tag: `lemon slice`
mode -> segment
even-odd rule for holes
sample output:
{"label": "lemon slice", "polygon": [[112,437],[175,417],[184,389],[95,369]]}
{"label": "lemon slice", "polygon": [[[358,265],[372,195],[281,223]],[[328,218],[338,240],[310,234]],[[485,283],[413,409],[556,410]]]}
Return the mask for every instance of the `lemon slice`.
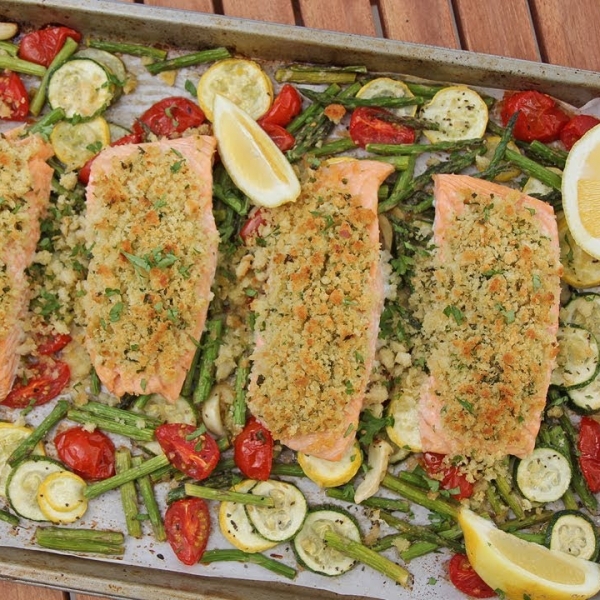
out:
{"label": "lemon slice", "polygon": [[216,95],[222,95],[229,99],[246,112],[254,119],[258,119],[266,113],[270,107],[274,97],[273,86],[271,80],[258,63],[249,60],[232,58],[218,61],[205,72],[200,79],[197,88],[197,96],[199,104],[208,119],[214,123],[214,104]]}
{"label": "lemon slice", "polygon": [[502,597],[511,600],[522,600],[527,597],[533,600],[571,600],[592,598],[600,589],[600,564],[585,560],[526,541],[496,528],[494,524],[466,508],[461,508],[458,520],[463,531],[466,550],[470,563],[482,579],[493,589],[502,591]]}
{"label": "lemon slice", "polygon": [[257,206],[274,207],[297,200],[301,190],[299,181],[292,167],[283,154],[271,139],[251,116],[226,97],[218,94],[214,104],[214,133],[218,143],[219,154],[227,171],[236,185]]}
{"label": "lemon slice", "polygon": [[562,178],[562,194],[563,208],[571,235],[577,244],[586,252],[596,258],[600,258],[600,126],[596,126],[587,132],[579,141],[575,143],[568,155]]}
{"label": "lemon slice", "polygon": [[50,141],[57,157],[69,170],[78,169],[110,143],[110,128],[106,120],[102,117],[97,117],[91,120],[74,124],[67,121],[61,121],[54,127],[50,135]]}
{"label": "lemon slice", "polygon": [[[498,145],[501,140],[500,136],[490,136],[486,138],[486,152],[482,155],[477,155],[475,160],[477,169],[481,172],[485,171],[489,166]],[[507,182],[512,180],[519,176],[521,172],[518,168],[511,164],[507,164],[506,170],[499,173],[494,179],[494,181],[501,182]],[[510,149],[516,152],[520,153],[520,150],[514,142],[510,141],[507,146]]]}
{"label": "lemon slice", "polygon": [[568,284],[577,288],[588,288],[600,285],[600,260],[595,258],[583,250],[574,240],[570,232],[564,215],[559,215],[557,219],[560,248],[561,263],[563,267],[563,280]]}
{"label": "lemon slice", "polygon": [[355,442],[345,453],[339,461],[331,461],[313,456],[307,455],[301,452],[297,454],[298,461],[304,472],[310,479],[321,487],[334,487],[345,484],[355,476],[363,462],[362,455],[359,445]]}
{"label": "lemon slice", "polygon": [[[0,497],[5,497],[6,483],[9,475],[12,469],[7,462],[10,456],[17,446],[31,434],[32,430],[28,427],[15,425],[11,423],[1,422],[0,425]],[[40,442],[34,449],[33,454],[38,455],[45,455],[43,444]]]}
{"label": "lemon slice", "polygon": [[[386,77],[381,77],[372,80],[367,83],[360,89],[356,95],[357,98],[368,99],[386,97],[402,98],[405,97],[413,97],[414,95],[404,82]],[[417,105],[407,106],[408,107],[391,108],[390,111],[399,116],[414,116],[417,110]]]}
{"label": "lemon slice", "polygon": [[439,124],[439,130],[425,130],[424,134],[430,142],[435,143],[443,141],[456,141],[483,137],[488,123],[488,108],[484,101],[478,93],[466,86],[448,86],[437,92],[430,102],[423,107],[420,113],[421,118]]}

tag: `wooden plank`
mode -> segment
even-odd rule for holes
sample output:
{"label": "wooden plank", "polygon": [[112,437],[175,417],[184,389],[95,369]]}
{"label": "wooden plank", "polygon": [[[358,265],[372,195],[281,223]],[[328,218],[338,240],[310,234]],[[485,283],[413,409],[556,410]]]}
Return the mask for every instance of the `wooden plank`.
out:
{"label": "wooden plank", "polygon": [[144,4],[148,5],[191,10],[197,11],[199,12],[214,13],[214,7],[213,0],[144,0]]}
{"label": "wooden plank", "polygon": [[88,595],[80,594],[71,594],[71,596],[70,600],[106,600],[106,597],[100,597]]}
{"label": "wooden plank", "polygon": [[460,48],[460,43],[455,23],[451,0],[389,0],[379,0],[379,11],[385,37],[403,41],[452,48]]}
{"label": "wooden plank", "polygon": [[268,3],[263,0],[222,0],[223,10],[225,15],[251,19],[258,19],[264,21],[295,25],[295,18],[292,0],[272,0]]}
{"label": "wooden plank", "polygon": [[454,0],[455,14],[463,49],[491,54],[538,61],[541,57],[527,0],[506,0],[502,2],[474,0]]}
{"label": "wooden plank", "polygon": [[303,23],[307,27],[373,36],[377,34],[370,2],[369,0],[298,0]]}
{"label": "wooden plank", "polygon": [[538,35],[543,60],[550,63],[598,71],[600,67],[600,38],[598,34],[598,28],[600,24],[600,2],[596,0],[579,0],[575,3],[567,3],[563,0],[530,0],[533,19]]}
{"label": "wooden plank", "polygon": [[41,587],[9,582],[0,582],[0,594],[3,600],[68,600],[68,595],[64,592]]}

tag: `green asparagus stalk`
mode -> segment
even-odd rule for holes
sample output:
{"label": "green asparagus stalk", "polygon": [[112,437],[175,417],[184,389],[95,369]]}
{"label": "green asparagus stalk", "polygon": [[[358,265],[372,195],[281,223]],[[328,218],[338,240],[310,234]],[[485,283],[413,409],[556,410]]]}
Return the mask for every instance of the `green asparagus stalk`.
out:
{"label": "green asparagus stalk", "polygon": [[348,72],[360,74],[366,74],[368,71],[366,66],[362,65],[336,66],[338,65],[321,65],[317,66],[312,64],[296,64],[298,63],[285,66],[292,71],[297,72],[318,72],[322,73],[339,72]]}
{"label": "green asparagus stalk", "polygon": [[[299,131],[314,121],[322,112],[322,107],[317,104],[312,104],[303,111],[287,126],[287,130],[292,134],[297,135]],[[323,93],[331,98],[339,92],[341,88],[336,84],[331,84]]]}
{"label": "green asparagus stalk", "polygon": [[406,84],[410,91],[415,95],[424,97],[428,98],[432,98],[438,92],[446,86],[440,85],[431,85],[419,83],[409,82],[407,80]]}
{"label": "green asparagus stalk", "polygon": [[500,476],[495,479],[495,485],[498,492],[503,501],[509,506],[517,518],[521,519],[525,517],[524,510],[520,499],[513,490],[509,482],[504,477]]}
{"label": "green asparagus stalk", "polygon": [[0,521],[3,521],[13,526],[15,526],[19,525],[19,521],[18,517],[17,517],[11,513],[5,510],[0,509]]}
{"label": "green asparagus stalk", "polygon": [[429,492],[407,483],[387,472],[382,481],[382,485],[386,488],[399,494],[408,500],[420,505],[436,513],[456,519],[458,518],[459,505],[454,501],[441,498],[432,498]]}
{"label": "green asparagus stalk", "polygon": [[519,113],[517,111],[510,119],[502,135],[500,140],[495,149],[494,154],[487,168],[483,171],[475,176],[485,179],[492,180],[503,170],[502,162],[504,161],[508,143],[512,140],[512,133]]}
{"label": "green asparagus stalk", "polygon": [[191,399],[196,381],[196,376],[202,352],[202,348],[200,343],[195,340],[194,341],[196,345],[195,353],[185,378],[181,391],[181,396],[187,399]]}
{"label": "green asparagus stalk", "polygon": [[201,404],[207,400],[209,396],[214,383],[215,363],[219,350],[225,321],[223,316],[220,315],[210,320],[207,325],[207,329],[203,339],[203,346],[199,370],[198,380],[193,395],[193,403],[197,405]]}
{"label": "green asparagus stalk", "polygon": [[384,574],[404,587],[411,587],[413,579],[412,575],[403,567],[380,555],[376,552],[359,542],[352,540],[338,533],[331,528],[324,532],[324,540],[326,544],[343,554],[360,562]]}
{"label": "green asparagus stalk", "polygon": [[479,138],[455,141],[453,142],[440,142],[429,144],[366,144],[365,149],[369,152],[386,155],[418,155],[427,152],[453,152],[468,149],[476,149],[481,147],[484,143],[483,139]]}
{"label": "green asparagus stalk", "polygon": [[431,553],[435,551],[439,548],[436,544],[432,542],[422,541],[414,541],[407,550],[400,551],[399,555],[403,561],[408,562],[414,559]]}
{"label": "green asparagus stalk", "polygon": [[517,531],[512,534],[526,541],[536,543],[540,545],[544,545],[545,541],[545,534],[541,533],[537,533],[525,532]]}
{"label": "green asparagus stalk", "polygon": [[[389,511],[410,512],[410,504],[405,500],[373,496],[364,500],[359,504],[370,508],[383,509]],[[330,488],[326,490],[326,495],[329,497],[350,502],[354,502],[354,488],[350,485],[347,492],[345,488]]]}
{"label": "green asparagus stalk", "polygon": [[[333,102],[352,109],[359,107],[370,107],[399,108],[408,106],[421,105],[425,103],[424,98],[416,96],[392,97],[362,98],[340,96],[336,96]],[[299,91],[305,96],[314,102],[321,104],[327,105],[332,103],[331,98],[323,93],[300,87]],[[416,121],[412,117],[408,121],[414,125]],[[428,124],[425,128],[434,128],[432,124]],[[401,121],[401,117],[397,118]]]}
{"label": "green asparagus stalk", "polygon": [[319,158],[325,156],[329,156],[357,148],[355,143],[349,138],[340,138],[340,139],[314,147],[310,153]]}
{"label": "green asparagus stalk", "polygon": [[186,67],[194,66],[224,59],[232,57],[230,53],[225,47],[218,48],[200,51],[173,58],[160,61],[149,64],[146,68],[151,74],[155,75],[164,71],[179,69]]}
{"label": "green asparagus stalk", "polygon": [[[147,475],[141,477],[136,480],[138,488],[144,504],[153,530],[154,536],[157,541],[166,541],[166,534],[162,517],[154,492],[150,477]],[[142,456],[135,456],[132,460],[132,466],[139,467],[142,463]]]}
{"label": "green asparagus stalk", "polygon": [[553,148],[537,140],[535,140],[530,143],[529,148],[532,153],[544,162],[548,163],[552,166],[562,169],[565,167],[568,152],[555,148]]}
{"label": "green asparagus stalk", "polygon": [[515,151],[507,147],[505,154],[507,159],[528,175],[537,179],[546,185],[558,191],[561,190],[562,177],[556,173],[549,170],[538,163]]}
{"label": "green asparagus stalk", "polygon": [[249,210],[249,201],[235,185],[227,172],[222,165],[215,167],[213,187],[213,196],[232,209],[237,215],[245,216]]}
{"label": "green asparagus stalk", "polygon": [[508,520],[498,525],[499,529],[511,533],[545,523],[553,517],[554,513],[555,512],[546,510],[538,513],[534,513],[523,518]]}
{"label": "green asparagus stalk", "polygon": [[44,66],[24,60],[8,55],[0,55],[0,69],[7,69],[15,72],[38,77],[43,77],[47,70]]}
{"label": "green asparagus stalk", "polygon": [[59,421],[66,416],[69,408],[69,403],[65,400],[59,400],[53,409],[46,417],[31,433],[28,437],[23,440],[14,450],[7,460],[8,465],[12,467],[19,462],[30,455],[36,446]]}
{"label": "green asparagus stalk", "polygon": [[262,496],[248,493],[217,489],[190,483],[185,483],[185,493],[189,496],[210,500],[233,502],[244,504],[248,504],[257,506],[270,507],[274,507],[274,499],[268,496]]}
{"label": "green asparagus stalk", "polygon": [[91,390],[90,390],[93,395],[98,396],[101,391],[101,383],[96,371],[93,367],[90,374],[90,380]]}
{"label": "green asparagus stalk", "polygon": [[[128,534],[133,537],[138,538],[142,538],[142,530],[141,523],[138,517],[139,511],[137,495],[134,480],[124,482],[120,487],[120,496]],[[131,469],[132,465],[132,458],[129,448],[119,448],[115,454],[115,469],[117,474],[120,474]]]}
{"label": "green asparagus stalk", "polygon": [[290,83],[309,84],[343,84],[354,83],[357,77],[357,73],[337,71],[298,71],[283,67],[276,70],[275,77],[276,81],[282,83],[286,82]]}
{"label": "green asparagus stalk", "polygon": [[68,418],[76,422],[83,424],[91,423],[103,430],[124,436],[137,441],[153,441],[154,437],[154,429],[140,428],[133,424],[129,424],[116,421],[110,417],[103,417],[85,410],[77,409],[72,409],[68,411]]}
{"label": "green asparagus stalk", "polygon": [[485,492],[487,500],[491,508],[493,513],[496,517],[500,519],[504,519],[508,511],[508,507],[504,505],[499,497],[495,486],[489,483]]}
{"label": "green asparagus stalk", "polygon": [[119,487],[125,483],[153,473],[169,464],[168,458],[163,453],[147,460],[137,467],[134,467],[107,479],[90,484],[84,492],[85,498],[92,499],[102,494]]}
{"label": "green asparagus stalk", "polygon": [[29,135],[39,134],[48,139],[49,134],[54,125],[65,118],[65,114],[64,109],[59,107],[59,108],[54,109],[32,124],[25,128],[25,134],[31,134]]}
{"label": "green asparagus stalk", "polygon": [[[162,420],[156,417],[153,417],[110,406],[96,401],[91,401],[79,408],[80,409],[102,418],[109,419],[113,419],[128,425],[139,427],[140,425],[146,428],[152,428],[161,424]],[[149,396],[140,396],[139,398],[149,399]]]}
{"label": "green asparagus stalk", "polygon": [[56,550],[81,553],[91,553],[107,555],[122,555],[124,551],[124,536],[121,532],[93,529],[76,529],[51,526],[47,527],[37,527],[35,534],[35,538],[38,545],[45,548]]}
{"label": "green asparagus stalk", "polygon": [[257,564],[277,574],[293,580],[296,576],[296,571],[287,565],[258,553],[248,553],[241,550],[233,549],[216,549],[206,551],[200,560],[201,564],[209,564],[215,562],[220,562],[227,561]]}
{"label": "green asparagus stalk", "polygon": [[167,56],[167,51],[149,46],[135,44],[114,42],[103,40],[97,40],[91,39],[86,43],[89,47],[114,53],[126,54],[141,57],[149,57],[161,61],[165,60]]}
{"label": "green asparagus stalk", "polygon": [[246,358],[242,358],[239,363],[236,371],[234,392],[235,391],[233,406],[233,423],[242,427],[246,421],[246,386],[250,370],[248,365],[248,361]]}
{"label": "green asparagus stalk", "polygon": [[67,37],[63,46],[54,58],[48,68],[45,72],[33,99],[30,105],[30,112],[35,116],[39,115],[46,101],[46,94],[49,81],[52,75],[78,48],[78,44],[72,37]]}
{"label": "green asparagus stalk", "polygon": [[366,160],[374,160],[392,165],[397,171],[402,171],[406,170],[409,166],[411,157],[401,156],[376,156],[374,157],[367,157]]}
{"label": "green asparagus stalk", "polygon": [[400,199],[411,184],[414,177],[414,172],[416,164],[416,155],[409,155],[406,162],[406,166],[402,173],[397,178],[392,189],[392,191],[387,199],[379,204],[384,205],[395,206],[399,203]]}
{"label": "green asparagus stalk", "polygon": [[305,473],[299,465],[295,464],[287,464],[274,462],[272,466],[271,473],[273,475],[291,477],[305,477]]}
{"label": "green asparagus stalk", "polygon": [[18,46],[14,43],[2,40],[1,42],[0,40],[0,51],[2,51],[10,56],[15,57],[17,57],[16,56],[18,52]]}

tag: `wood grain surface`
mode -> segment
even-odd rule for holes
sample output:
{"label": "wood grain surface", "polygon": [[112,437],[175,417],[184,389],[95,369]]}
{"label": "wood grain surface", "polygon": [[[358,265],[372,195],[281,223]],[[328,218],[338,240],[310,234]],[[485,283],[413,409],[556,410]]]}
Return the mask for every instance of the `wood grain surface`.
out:
{"label": "wood grain surface", "polygon": [[[600,37],[597,32],[600,21],[600,0],[511,0],[496,1],[488,0],[143,0],[146,5],[191,10],[293,25],[372,36],[378,35],[397,40],[487,53],[593,70],[600,69]],[[0,599],[5,600],[99,600],[94,596],[74,594],[28,585],[0,582]],[[137,0],[121,0],[132,3]]]}

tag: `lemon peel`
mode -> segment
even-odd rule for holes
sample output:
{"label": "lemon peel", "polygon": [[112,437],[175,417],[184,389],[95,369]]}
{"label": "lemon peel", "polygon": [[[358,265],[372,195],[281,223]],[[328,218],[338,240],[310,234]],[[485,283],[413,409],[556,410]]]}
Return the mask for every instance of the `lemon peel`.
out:
{"label": "lemon peel", "polygon": [[214,104],[214,132],[218,145],[219,154],[227,171],[236,185],[255,205],[272,208],[297,199],[301,191],[300,183],[290,163],[271,139],[251,116],[226,97],[218,94]]}
{"label": "lemon peel", "polygon": [[492,522],[463,507],[459,512],[458,521],[463,531],[466,550],[470,563],[482,579],[493,589],[502,591],[502,597],[508,600],[521,600],[526,597],[532,600],[583,600],[593,597],[600,589],[600,565],[522,539],[498,529]]}
{"label": "lemon peel", "polygon": [[361,467],[363,460],[359,444],[355,443],[350,447],[338,461],[331,461],[302,453],[298,451],[298,463],[302,468],[307,477],[321,487],[325,488],[330,487],[335,487],[345,484],[353,478]]}

